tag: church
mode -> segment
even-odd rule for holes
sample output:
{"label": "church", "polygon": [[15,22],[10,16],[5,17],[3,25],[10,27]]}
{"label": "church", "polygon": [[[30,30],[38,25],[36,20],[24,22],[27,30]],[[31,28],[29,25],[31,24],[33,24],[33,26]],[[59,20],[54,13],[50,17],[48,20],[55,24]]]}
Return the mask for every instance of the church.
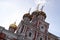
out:
{"label": "church", "polygon": [[14,23],[10,25],[8,30],[7,31],[4,27],[0,26],[0,40],[60,40],[59,37],[49,32],[48,33],[49,26],[49,22],[48,24],[45,20],[47,16],[45,12],[41,10],[42,11],[36,10],[34,11],[30,14],[29,12],[23,15],[23,18],[17,27],[16,22],[14,22]]}

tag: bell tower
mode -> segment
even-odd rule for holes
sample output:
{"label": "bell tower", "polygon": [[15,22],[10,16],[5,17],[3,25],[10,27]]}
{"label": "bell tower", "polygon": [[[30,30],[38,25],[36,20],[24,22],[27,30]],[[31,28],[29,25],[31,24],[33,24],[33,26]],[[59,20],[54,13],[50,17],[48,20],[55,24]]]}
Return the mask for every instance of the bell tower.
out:
{"label": "bell tower", "polygon": [[32,26],[36,28],[35,32],[36,32],[34,37],[36,38],[33,40],[47,40],[47,36],[49,25],[49,23],[45,22],[46,16],[45,12],[37,10],[38,11],[33,11],[31,15],[32,15],[32,19],[31,22],[32,20],[31,24],[34,25]]}
{"label": "bell tower", "polygon": [[45,22],[46,16],[45,12],[43,12],[43,5],[40,11],[39,9],[38,11],[39,7],[38,9],[39,5],[37,8],[37,10],[33,11],[30,15],[30,10],[29,13],[24,14],[23,19],[23,21],[22,19],[19,25],[18,24],[17,33],[18,35],[22,35],[30,40],[48,40],[47,37],[48,30],[49,26],[49,23]]}

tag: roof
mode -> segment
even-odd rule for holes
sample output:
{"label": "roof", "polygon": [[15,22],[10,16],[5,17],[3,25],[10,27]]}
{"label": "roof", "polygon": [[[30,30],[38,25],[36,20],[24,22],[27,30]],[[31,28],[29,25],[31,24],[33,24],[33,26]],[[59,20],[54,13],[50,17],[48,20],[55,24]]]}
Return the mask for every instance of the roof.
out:
{"label": "roof", "polygon": [[48,35],[50,35],[50,36],[58,39],[59,37],[49,32],[48,31]]}

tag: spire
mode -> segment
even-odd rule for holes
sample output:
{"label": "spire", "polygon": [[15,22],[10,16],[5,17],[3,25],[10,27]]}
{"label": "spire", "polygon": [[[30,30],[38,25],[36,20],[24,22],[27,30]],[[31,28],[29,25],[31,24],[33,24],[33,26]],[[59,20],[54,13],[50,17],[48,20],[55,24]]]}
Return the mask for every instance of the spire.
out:
{"label": "spire", "polygon": [[37,12],[39,9],[40,3],[39,5],[38,3],[37,8]]}
{"label": "spire", "polygon": [[29,14],[31,10],[31,7],[28,12]]}
{"label": "spire", "polygon": [[[39,11],[39,8],[40,4],[38,4],[36,10]],[[40,10],[43,11],[44,6],[43,4]]]}
{"label": "spire", "polygon": [[17,28],[16,21],[12,24],[11,23],[9,27],[16,29]]}
{"label": "spire", "polygon": [[43,11],[44,5],[41,7],[41,11]]}
{"label": "spire", "polygon": [[16,21],[14,23],[16,26]]}

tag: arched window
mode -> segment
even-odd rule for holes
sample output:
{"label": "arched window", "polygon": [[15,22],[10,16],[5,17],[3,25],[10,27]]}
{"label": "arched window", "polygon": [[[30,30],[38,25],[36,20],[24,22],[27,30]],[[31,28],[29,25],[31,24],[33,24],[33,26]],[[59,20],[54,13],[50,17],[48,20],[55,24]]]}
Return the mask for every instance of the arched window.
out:
{"label": "arched window", "polygon": [[24,24],[21,29],[21,33],[20,31],[21,34],[24,28]]}
{"label": "arched window", "polygon": [[42,40],[42,38],[39,39]]}
{"label": "arched window", "polygon": [[32,34],[32,33],[30,31],[29,36],[30,38]]}

